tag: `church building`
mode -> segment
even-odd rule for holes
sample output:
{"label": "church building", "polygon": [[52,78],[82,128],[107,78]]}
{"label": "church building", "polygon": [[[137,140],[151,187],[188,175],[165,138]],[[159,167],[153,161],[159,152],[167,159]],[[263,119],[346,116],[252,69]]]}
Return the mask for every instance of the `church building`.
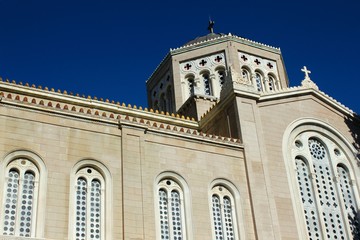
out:
{"label": "church building", "polygon": [[332,239],[360,239],[359,209],[360,205],[360,119],[355,113],[320,90],[306,67],[302,69],[305,77],[300,86],[291,86],[280,49],[230,34],[214,33],[211,20],[208,34],[189,41],[185,45],[170,50],[146,82],[148,104],[147,108],[53,89],[5,79],[0,80],[0,193],[0,239],[13,240],[23,239],[44,240],[202,240],[309,239],[313,240]]}

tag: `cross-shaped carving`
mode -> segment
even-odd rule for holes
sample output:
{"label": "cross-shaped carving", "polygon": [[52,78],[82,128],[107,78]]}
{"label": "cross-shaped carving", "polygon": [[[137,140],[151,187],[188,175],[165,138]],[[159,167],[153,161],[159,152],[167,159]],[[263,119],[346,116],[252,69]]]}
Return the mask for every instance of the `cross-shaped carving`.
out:
{"label": "cross-shaped carving", "polygon": [[254,62],[258,65],[261,63],[257,58]]}
{"label": "cross-shaped carving", "polygon": [[216,62],[220,62],[222,59],[223,58],[219,56],[218,55],[215,59]]}
{"label": "cross-shaped carving", "polygon": [[244,60],[242,61],[247,61],[248,59],[248,57],[247,59],[245,55],[243,55],[240,57]]}
{"label": "cross-shaped carving", "polygon": [[188,63],[183,67],[187,70],[189,70],[191,67],[192,66]]}
{"label": "cross-shaped carving", "polygon": [[207,62],[207,60],[206,62],[203,58],[199,64],[202,66],[205,66]]}
{"label": "cross-shaped carving", "polygon": [[302,71],[305,73],[305,79],[310,79],[309,74],[311,73],[310,69],[309,71],[305,65],[301,70]]}
{"label": "cross-shaped carving", "polygon": [[271,69],[273,68],[273,66],[270,62],[266,65]]}

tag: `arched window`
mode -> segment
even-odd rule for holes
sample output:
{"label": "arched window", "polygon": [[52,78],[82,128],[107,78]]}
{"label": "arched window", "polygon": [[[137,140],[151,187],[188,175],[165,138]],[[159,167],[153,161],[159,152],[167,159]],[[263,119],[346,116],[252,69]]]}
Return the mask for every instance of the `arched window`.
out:
{"label": "arched window", "polygon": [[172,92],[171,87],[170,85],[167,89],[166,95],[167,99],[167,109],[169,113],[172,113],[173,112],[172,97]]}
{"label": "arched window", "polygon": [[261,92],[263,90],[262,83],[263,78],[261,74],[257,72],[255,74],[255,79],[256,87],[257,91]]}
{"label": "arched window", "polygon": [[167,111],[166,107],[167,109],[167,102],[165,97],[165,93],[162,93],[160,97],[160,110],[165,112]]}
{"label": "arched window", "polygon": [[112,233],[113,231],[111,222],[112,220],[112,197],[111,175],[107,168],[99,162],[94,160],[82,160],[76,164],[72,170],[70,177],[70,181],[69,212],[69,234],[68,239],[81,240],[113,240]]}
{"label": "arched window", "polygon": [[339,178],[339,184],[342,197],[344,202],[345,208],[345,214],[347,214],[347,220],[349,221],[350,229],[351,232],[354,238],[355,239],[359,239],[360,235],[360,229],[359,214],[356,202],[354,190],[353,190],[350,176],[349,172],[346,167],[342,165],[338,165],[337,167],[337,171]]}
{"label": "arched window", "polygon": [[221,68],[217,70],[217,75],[219,83],[220,88],[221,90],[225,82],[225,70],[222,68]]}
{"label": "arched window", "polygon": [[298,189],[301,199],[307,232],[309,239],[351,239],[352,237],[357,240],[355,233],[359,233],[359,229],[358,219],[356,215],[358,211],[358,205],[355,198],[354,187],[350,183],[350,175],[348,170],[341,164],[336,164],[336,162],[341,162],[345,163],[348,161],[335,142],[326,137],[308,131],[297,136],[293,144],[296,155],[294,159],[296,167]]}
{"label": "arched window", "polygon": [[218,185],[213,187],[211,191],[212,213],[212,220],[214,239],[224,239],[231,240],[238,239],[236,232],[236,213],[234,201],[234,198],[229,190],[225,187],[221,185]]}
{"label": "arched window", "polygon": [[160,181],[157,186],[158,204],[159,221],[160,231],[160,239],[182,240],[186,239],[185,214],[184,205],[183,190],[177,182],[170,178],[165,178]]}
{"label": "arched window", "polygon": [[10,235],[28,237],[34,237],[34,232],[36,220],[36,214],[38,194],[39,170],[33,162],[25,158],[20,158],[11,162],[8,166],[6,181],[5,186],[4,210],[3,235]]}
{"label": "arched window", "polygon": [[155,110],[159,110],[159,101],[157,100],[154,101],[153,109]]}
{"label": "arched window", "polygon": [[18,150],[8,154],[0,164],[2,182],[4,183],[3,192],[3,200],[0,218],[0,228],[3,235],[9,235],[23,237],[35,237],[42,238],[44,233],[46,196],[46,183],[47,173],[46,168],[41,158],[37,155],[31,152],[22,150]]}
{"label": "arched window", "polygon": [[76,172],[76,182],[75,205],[75,224],[74,239],[78,240],[93,239],[104,239],[104,203],[105,201],[103,192],[105,183],[103,177],[97,170],[92,167],[85,167]]}
{"label": "arched window", "polygon": [[271,91],[275,90],[275,79],[272,75],[268,75],[268,87],[269,91]]}
{"label": "arched window", "polygon": [[204,94],[207,95],[212,95],[212,89],[211,82],[210,78],[209,73],[205,72],[207,73],[203,73],[202,76],[204,87]]}
{"label": "arched window", "polygon": [[188,90],[188,95],[189,97],[193,95],[194,95],[194,79],[193,77],[189,77],[187,78]]}
{"label": "arched window", "polygon": [[247,82],[251,82],[250,75],[249,71],[245,68],[242,68],[241,73],[242,78],[246,80]]}

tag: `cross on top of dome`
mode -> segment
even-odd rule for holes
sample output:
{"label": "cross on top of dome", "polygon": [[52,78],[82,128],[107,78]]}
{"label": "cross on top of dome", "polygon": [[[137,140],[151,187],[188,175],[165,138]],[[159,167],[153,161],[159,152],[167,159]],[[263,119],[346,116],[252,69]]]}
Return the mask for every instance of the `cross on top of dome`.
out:
{"label": "cross on top of dome", "polygon": [[208,28],[207,28],[209,31],[209,33],[214,33],[214,27],[215,21],[212,21],[210,18]]}

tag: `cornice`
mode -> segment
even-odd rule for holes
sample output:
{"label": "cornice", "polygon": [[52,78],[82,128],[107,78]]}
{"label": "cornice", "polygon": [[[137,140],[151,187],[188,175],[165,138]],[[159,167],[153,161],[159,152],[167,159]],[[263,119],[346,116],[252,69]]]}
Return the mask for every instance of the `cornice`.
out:
{"label": "cornice", "polygon": [[280,54],[281,52],[280,48],[272,47],[272,46],[261,43],[251,40],[234,35],[233,36],[230,32],[228,35],[223,35],[216,38],[211,39],[187,45],[182,46],[174,49],[170,49],[170,54],[173,55],[179,54],[184,52],[191,51],[195,49],[201,48],[228,41],[232,41],[240,43],[257,48],[263,49],[272,52]]}
{"label": "cornice", "polygon": [[204,143],[210,143],[218,145],[225,145],[231,147],[243,147],[242,143],[241,143],[240,139],[231,138],[219,136],[217,135],[204,133],[198,130],[187,128],[180,127],[173,125],[159,124],[155,122],[147,121],[143,119],[138,119],[128,116],[124,119],[119,120],[119,127],[121,128],[126,127],[136,129],[142,129],[145,133],[149,133],[162,134],[168,136],[168,135],[179,138],[184,138],[186,139]]}
{"label": "cornice", "polygon": [[220,136],[206,134],[201,132],[197,121],[188,117],[156,111],[147,108],[143,109],[139,107],[117,103],[95,99],[89,96],[86,98],[70,95],[65,90],[62,94],[60,91],[56,92],[52,89],[50,90],[39,87],[26,85],[24,86],[19,84],[6,82],[0,82],[0,89],[1,93],[0,101],[2,105],[8,105],[29,110],[89,121],[94,121],[102,123],[119,125],[120,129],[124,125],[138,128],[142,128],[147,131],[162,132],[168,134],[190,138],[199,141],[204,141],[223,144],[239,145],[240,139],[225,138]]}
{"label": "cornice", "polygon": [[322,91],[312,88],[310,88],[302,86],[297,86],[299,87],[292,87],[271,92],[262,93],[259,98],[257,102],[274,101],[272,100],[287,98],[301,95],[305,95],[310,94],[314,96],[333,107],[334,108],[347,115],[356,116],[355,112],[327,94]]}
{"label": "cornice", "polygon": [[89,96],[70,95],[67,91],[61,92],[59,89],[56,93],[54,89],[43,88],[40,86],[36,87],[35,85],[30,86],[29,84],[24,85],[18,84],[14,81],[12,83],[0,81],[1,101],[3,104],[7,104],[48,112],[52,112],[80,118],[90,118],[103,119],[104,121],[116,119],[120,119],[126,115],[130,115],[136,117],[164,123],[170,123],[185,127],[198,128],[198,124],[195,120],[185,116],[177,114],[171,114],[167,112],[161,112],[128,104],[105,100]]}

